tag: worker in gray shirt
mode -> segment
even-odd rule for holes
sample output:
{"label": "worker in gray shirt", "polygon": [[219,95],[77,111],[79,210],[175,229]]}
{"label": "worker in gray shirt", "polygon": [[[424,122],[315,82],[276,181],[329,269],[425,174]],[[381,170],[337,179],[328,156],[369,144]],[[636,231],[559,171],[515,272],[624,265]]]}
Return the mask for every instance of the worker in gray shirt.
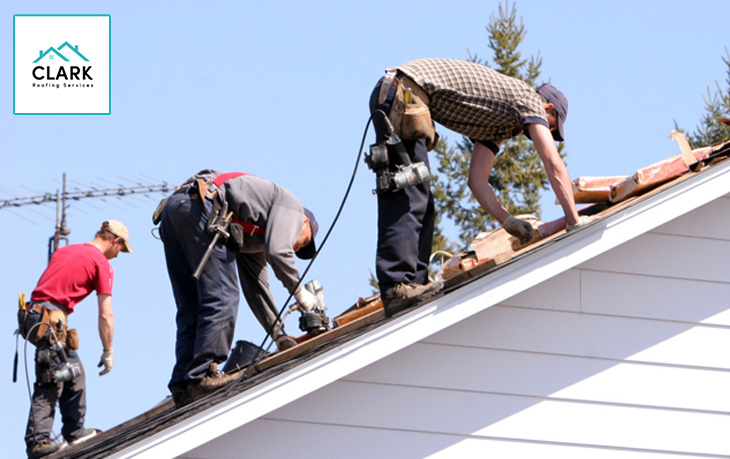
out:
{"label": "worker in gray shirt", "polygon": [[[289,191],[274,183],[252,175],[235,172],[223,174],[215,170],[204,170],[187,180],[166,202],[160,215],[160,234],[164,244],[167,267],[177,307],[176,363],[168,386],[178,407],[232,381],[231,376],[210,370],[226,359],[232,343],[239,298],[236,274],[237,265],[244,296],[256,317],[281,350],[296,344],[285,333],[269,288],[267,263],[271,265],[273,272],[302,308],[308,311],[316,306],[316,297],[301,285],[299,273],[295,266],[295,254],[301,259],[312,259],[316,252],[314,240],[318,226],[313,214]],[[231,235],[225,244],[216,244],[197,281],[191,277],[214,237],[207,231],[210,216],[223,206],[232,214]]]}

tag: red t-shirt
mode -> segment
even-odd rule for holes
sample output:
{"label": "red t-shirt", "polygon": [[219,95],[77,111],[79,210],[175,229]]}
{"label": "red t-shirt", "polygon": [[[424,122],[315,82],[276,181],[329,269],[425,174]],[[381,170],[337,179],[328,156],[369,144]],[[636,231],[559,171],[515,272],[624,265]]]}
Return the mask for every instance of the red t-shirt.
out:
{"label": "red t-shirt", "polygon": [[73,312],[74,306],[96,289],[97,295],[106,294],[111,295],[113,283],[113,270],[109,262],[99,248],[88,243],[68,245],[58,249],[53,255],[48,265],[31,296],[32,302],[50,301],[66,307],[69,314]]}

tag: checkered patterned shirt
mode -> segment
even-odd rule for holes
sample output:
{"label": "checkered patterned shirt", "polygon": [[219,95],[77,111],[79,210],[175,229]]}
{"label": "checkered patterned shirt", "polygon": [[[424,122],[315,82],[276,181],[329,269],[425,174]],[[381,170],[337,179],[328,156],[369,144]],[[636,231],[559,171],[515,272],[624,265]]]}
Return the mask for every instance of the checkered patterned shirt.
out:
{"label": "checkered patterned shirt", "polygon": [[522,132],[526,124],[537,123],[548,126],[546,114],[540,97],[533,88],[522,81],[502,74],[484,65],[460,60],[438,59],[419,59],[408,62],[395,68],[409,77],[430,96],[430,108],[432,119],[447,128],[475,140],[498,144]]}

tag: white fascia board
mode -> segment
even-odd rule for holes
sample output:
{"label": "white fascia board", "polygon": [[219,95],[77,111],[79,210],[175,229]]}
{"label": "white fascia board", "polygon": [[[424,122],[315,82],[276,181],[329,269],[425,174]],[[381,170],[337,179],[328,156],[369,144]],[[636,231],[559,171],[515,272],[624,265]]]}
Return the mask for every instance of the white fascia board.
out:
{"label": "white fascia board", "polygon": [[529,288],[701,206],[730,193],[730,161],[718,165],[646,199],[591,224],[575,233],[529,252],[522,258],[506,264],[495,271],[417,309],[295,367],[288,371],[141,441],[116,454],[111,458],[173,458],[215,439],[324,386],[507,299]]}

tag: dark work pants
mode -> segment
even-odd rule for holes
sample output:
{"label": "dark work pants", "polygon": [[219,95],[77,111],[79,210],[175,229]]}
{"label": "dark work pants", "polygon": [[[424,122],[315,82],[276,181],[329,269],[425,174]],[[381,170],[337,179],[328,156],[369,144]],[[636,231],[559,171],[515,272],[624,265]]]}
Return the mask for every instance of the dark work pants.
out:
{"label": "dark work pants", "polygon": [[[432,246],[435,219],[434,200],[430,187],[430,180],[421,184],[392,192],[385,192],[378,194],[378,234],[376,264],[376,275],[382,292],[398,283],[407,283],[426,284],[428,277],[428,267]],[[405,147],[412,162],[424,162],[430,168],[425,140],[403,140]],[[379,108],[388,115],[397,86],[393,85],[386,100],[382,105],[377,105],[382,79],[376,85],[370,99],[370,109],[372,113]],[[395,171],[400,162],[396,149],[388,146],[388,154],[391,171]],[[385,140],[387,132],[386,127],[374,119],[377,142]]]}
{"label": "dark work pants", "polygon": [[163,210],[159,233],[163,241],[168,272],[171,282],[177,309],[176,321],[177,329],[175,350],[176,360],[169,387],[191,382],[196,383],[205,378],[210,362],[220,363],[226,360],[232,343],[239,302],[239,295],[234,254],[221,243],[216,245],[197,282],[191,277],[212,239],[205,229],[212,203],[207,199],[205,207],[199,197],[193,198],[185,192],[172,195]]}
{"label": "dark work pants", "polygon": [[51,433],[53,428],[56,404],[58,404],[62,418],[62,428],[61,432],[65,441],[70,442],[77,440],[83,435],[86,410],[85,383],[85,374],[77,353],[72,350],[65,350],[69,364],[78,364],[81,371],[78,377],[61,383],[49,382],[43,383],[43,373],[52,372],[61,366],[61,360],[55,352],[53,358],[53,365],[39,363],[38,353],[43,347],[36,348],[36,379],[26,431],[25,438],[28,453],[38,443],[52,443]]}

